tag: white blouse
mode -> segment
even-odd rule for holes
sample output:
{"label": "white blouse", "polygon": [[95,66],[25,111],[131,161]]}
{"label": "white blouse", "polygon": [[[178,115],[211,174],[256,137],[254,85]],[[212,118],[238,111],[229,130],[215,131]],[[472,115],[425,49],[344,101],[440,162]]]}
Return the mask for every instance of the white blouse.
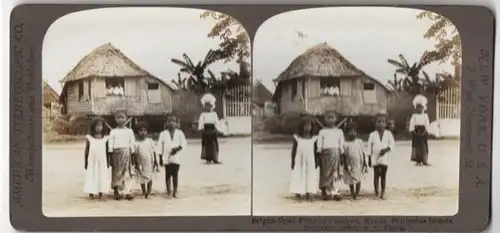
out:
{"label": "white blouse", "polygon": [[343,153],[343,151],[345,140],[343,131],[337,128],[325,128],[321,129],[318,135],[317,146],[317,151],[320,152],[324,149],[331,149],[338,148],[342,151],[340,152]]}
{"label": "white blouse", "polygon": [[[186,149],[187,145],[187,141],[184,134],[180,129],[176,129],[172,137],[169,130],[165,130],[161,132],[159,138],[156,151],[157,154],[162,157],[164,164],[180,164],[180,160],[181,156]],[[179,146],[183,148],[175,154],[171,156],[170,153],[172,149]]]}
{"label": "white blouse", "polygon": [[134,132],[129,128],[125,127],[123,128],[115,128],[111,130],[109,137],[109,152],[113,152],[116,149],[120,149],[129,148],[133,150],[134,149],[135,141],[135,137]]}
{"label": "white blouse", "polygon": [[[393,134],[389,130],[385,130],[381,139],[378,131],[374,131],[369,135],[368,142],[368,150],[369,150],[367,154],[371,156],[372,158],[373,165],[388,165],[390,153],[394,151],[395,147],[395,140]],[[382,156],[379,155],[380,151],[385,148],[389,148],[391,150]]]}
{"label": "white blouse", "polygon": [[415,130],[415,126],[425,126],[427,130],[428,126],[429,128],[430,122],[429,118],[427,114],[428,113],[417,113],[413,114],[410,120],[409,127],[409,131],[412,132]]}
{"label": "white blouse", "polygon": [[217,129],[218,129],[218,124],[219,120],[216,112],[202,112],[200,115],[198,122],[198,129],[201,130],[204,128],[204,124],[214,124]]}

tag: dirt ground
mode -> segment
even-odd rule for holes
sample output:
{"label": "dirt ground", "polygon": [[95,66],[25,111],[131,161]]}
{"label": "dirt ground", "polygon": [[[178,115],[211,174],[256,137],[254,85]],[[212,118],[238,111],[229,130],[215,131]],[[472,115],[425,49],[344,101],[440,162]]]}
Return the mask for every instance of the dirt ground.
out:
{"label": "dirt ground", "polygon": [[[164,170],[159,174],[153,185],[153,196],[146,200],[142,195],[131,201],[124,200],[116,201],[109,197],[103,202],[95,200],[89,200],[88,196],[82,192],[84,175],[83,160],[84,143],[62,144],[49,144],[44,147],[43,154],[43,211],[46,216],[55,217],[102,216],[174,216],[243,215],[249,215],[251,210],[251,138],[222,138],[220,141],[222,165],[206,165],[200,158],[200,140],[189,140],[186,156],[182,158],[179,177],[179,191],[177,199],[167,199],[165,195]],[[138,183],[135,187],[135,192],[140,193],[140,186]]]}
{"label": "dirt ground", "polygon": [[448,140],[450,141],[429,141],[430,150],[429,161],[432,166],[428,167],[417,167],[410,160],[410,142],[402,141],[396,143],[396,150],[391,155],[392,159],[387,174],[387,200],[378,200],[374,198],[373,177],[372,170],[362,184],[360,199],[353,201],[348,195],[349,186],[345,185],[341,188],[344,199],[340,202],[330,201],[326,202],[316,198],[313,203],[296,201],[288,191],[290,168],[290,153],[291,145],[283,143],[267,144],[255,144],[253,152],[253,215],[260,215],[393,215],[454,215],[458,209],[459,161],[459,141]]}

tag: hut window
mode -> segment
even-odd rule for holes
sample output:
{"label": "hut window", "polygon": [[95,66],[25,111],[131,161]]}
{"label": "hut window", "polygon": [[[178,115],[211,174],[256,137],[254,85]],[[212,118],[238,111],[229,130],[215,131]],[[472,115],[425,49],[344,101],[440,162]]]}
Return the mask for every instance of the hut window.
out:
{"label": "hut window", "polygon": [[372,104],[373,103],[377,103],[377,97],[375,89],[375,84],[373,83],[364,83],[363,86],[363,97],[364,103],[368,103]]}
{"label": "hut window", "polygon": [[81,101],[83,100],[84,94],[84,85],[83,81],[79,81],[78,84],[78,100]]}
{"label": "hut window", "polygon": [[340,79],[338,78],[324,78],[320,80],[321,95],[324,96],[336,96],[340,95]]}
{"label": "hut window", "polygon": [[294,99],[297,94],[298,84],[297,86],[298,82],[297,80],[293,80],[291,84],[292,84],[291,87],[292,88],[291,91],[291,96],[292,100]]}
{"label": "hut window", "polygon": [[105,80],[106,90],[106,95],[109,96],[123,96],[125,95],[125,91],[124,86],[125,86],[125,82],[124,78],[109,78]]}
{"label": "hut window", "polygon": [[151,103],[161,103],[161,96],[159,87],[159,83],[147,83],[148,91],[147,89],[148,98],[148,102]]}

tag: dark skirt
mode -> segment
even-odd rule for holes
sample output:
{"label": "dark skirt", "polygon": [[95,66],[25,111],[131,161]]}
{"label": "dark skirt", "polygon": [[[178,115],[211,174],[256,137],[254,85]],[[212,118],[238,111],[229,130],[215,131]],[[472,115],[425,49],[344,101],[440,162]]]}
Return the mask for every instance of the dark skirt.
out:
{"label": "dark skirt", "polygon": [[412,146],[411,161],[413,161],[419,163],[427,163],[428,159],[428,155],[429,151],[428,146],[428,135],[425,126],[422,126],[418,125],[420,126],[415,126],[415,130],[412,134]]}
{"label": "dark skirt", "polygon": [[202,133],[202,145],[201,158],[202,160],[206,160],[208,162],[218,162],[219,145],[218,143],[217,132],[216,128],[214,124],[205,124]]}

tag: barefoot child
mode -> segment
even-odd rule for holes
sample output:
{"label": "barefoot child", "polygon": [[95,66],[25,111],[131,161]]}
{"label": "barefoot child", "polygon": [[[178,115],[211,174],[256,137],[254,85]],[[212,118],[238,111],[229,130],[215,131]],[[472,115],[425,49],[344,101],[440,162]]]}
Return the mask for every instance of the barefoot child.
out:
{"label": "barefoot child", "polygon": [[[184,133],[179,129],[177,129],[178,122],[178,118],[172,114],[168,114],[167,117],[167,129],[163,131],[160,135],[157,148],[157,153],[160,158],[160,165],[165,167],[165,180],[167,192],[167,196],[175,198],[177,197],[178,183],[178,176],[180,165],[180,161],[183,153],[187,147],[187,142]],[[173,192],[171,185],[173,182]]]}
{"label": "barefoot child", "polygon": [[103,194],[109,192],[110,183],[109,170],[110,164],[110,160],[108,152],[108,137],[105,132],[105,123],[103,118],[96,118],[91,121],[89,133],[86,137],[85,158],[85,170],[84,192],[89,194],[92,199],[97,193],[99,199],[103,200]]}
{"label": "barefoot child", "polygon": [[318,162],[315,153],[317,136],[314,136],[312,129],[314,123],[311,118],[303,118],[299,126],[297,134],[294,135],[294,139],[291,156],[291,173],[290,192],[296,195],[299,200],[303,194],[306,199],[312,201],[311,194],[314,194],[317,190],[317,172]]}
{"label": "barefoot child", "polygon": [[429,117],[425,112],[427,103],[426,97],[422,95],[418,95],[413,99],[413,104],[417,112],[413,114],[410,120],[409,129],[412,135],[412,143],[411,160],[416,163],[417,166],[423,165],[425,166],[429,166],[428,161],[428,155],[429,151],[428,144],[428,134],[427,130],[430,124]]}
{"label": "barefoot child", "polygon": [[361,186],[361,183],[365,178],[368,171],[367,167],[367,163],[365,159],[364,148],[363,141],[357,137],[357,127],[355,123],[348,123],[345,129],[346,133],[346,140],[344,148],[344,182],[349,185],[350,190],[352,198],[356,200],[359,195],[360,190]]}
{"label": "barefoot child", "polygon": [[[388,164],[390,157],[390,153],[394,150],[395,146],[395,142],[394,138],[392,134],[389,130],[386,130],[387,119],[386,115],[382,114],[378,114],[376,118],[376,122],[375,126],[376,130],[372,132],[369,136],[368,142],[368,146],[370,153],[370,159],[369,163],[373,161],[374,179],[374,184],[375,194],[378,198],[383,199],[385,198],[386,176],[388,168]],[[378,188],[380,183],[381,190]]]}
{"label": "barefoot child", "polygon": [[334,200],[340,201],[341,200],[339,192],[339,188],[342,181],[341,154],[343,153],[344,137],[343,131],[336,127],[335,124],[338,115],[334,112],[328,112],[325,116],[325,121],[326,123],[325,128],[321,129],[318,136],[318,141],[317,152],[320,153],[320,179],[319,183],[323,198],[325,200],[329,199],[333,194]]}
{"label": "barefoot child", "polygon": [[136,140],[136,163],[138,166],[137,174],[137,179],[140,183],[142,192],[146,199],[148,198],[151,193],[152,189],[153,180],[158,169],[158,163],[157,158],[155,153],[155,149],[153,140],[147,136],[148,130],[148,126],[146,122],[138,122],[135,128],[136,128],[137,139]]}
{"label": "barefoot child", "polygon": [[120,200],[124,195],[129,201],[134,198],[131,192],[131,188],[133,181],[132,172],[134,159],[132,159],[135,142],[135,136],[132,130],[125,126],[127,116],[125,112],[120,111],[116,113],[115,118],[117,125],[117,127],[111,130],[109,141],[109,152],[112,153],[112,185],[114,192],[114,196],[116,200]]}
{"label": "barefoot child", "polygon": [[202,147],[201,158],[207,162],[207,164],[213,163],[216,164],[220,164],[219,155],[219,147],[217,134],[219,133],[217,126],[219,120],[216,112],[214,112],[216,98],[212,94],[208,93],[202,97],[201,102],[203,106],[204,110],[199,116],[198,127],[202,134]]}

